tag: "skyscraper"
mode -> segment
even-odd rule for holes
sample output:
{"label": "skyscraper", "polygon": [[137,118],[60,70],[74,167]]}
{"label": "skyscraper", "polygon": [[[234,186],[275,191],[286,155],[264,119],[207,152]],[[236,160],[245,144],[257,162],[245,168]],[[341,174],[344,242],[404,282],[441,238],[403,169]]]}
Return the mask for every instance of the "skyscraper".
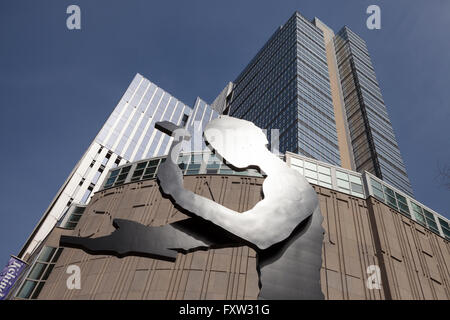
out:
{"label": "skyscraper", "polygon": [[258,126],[267,129],[280,129],[279,148],[282,153],[287,151],[298,153],[336,165],[341,164],[330,85],[325,46],[322,31],[296,12],[283,26],[277,30],[234,82],[229,111],[230,115],[252,121]]}
{"label": "skyscraper", "polygon": [[284,25],[279,28],[236,79],[233,88],[228,96],[229,104],[221,108],[233,116],[252,121],[260,127],[280,130],[280,143],[279,148],[282,153],[288,151],[300,154],[346,168],[362,172],[366,170],[387,181],[412,196],[412,190],[375,75],[366,46],[363,40],[345,26],[336,36],[332,30],[316,18],[311,22],[296,12]]}
{"label": "skyscraper", "polygon": [[380,90],[366,45],[363,39],[357,35],[347,27],[343,27],[337,34],[334,39],[341,83],[343,90],[347,119],[356,168],[357,172],[368,171],[410,195],[413,193],[387,111]]}

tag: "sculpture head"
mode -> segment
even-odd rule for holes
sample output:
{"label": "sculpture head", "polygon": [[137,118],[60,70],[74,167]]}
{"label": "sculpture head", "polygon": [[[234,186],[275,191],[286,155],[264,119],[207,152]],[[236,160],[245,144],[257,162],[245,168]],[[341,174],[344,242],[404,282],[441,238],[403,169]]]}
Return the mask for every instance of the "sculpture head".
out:
{"label": "sculpture head", "polygon": [[251,165],[259,164],[270,152],[267,148],[268,141],[263,131],[251,122],[227,116],[223,116],[213,120],[208,123],[204,131],[205,139],[211,146],[219,154],[229,163],[238,168],[245,168]]}

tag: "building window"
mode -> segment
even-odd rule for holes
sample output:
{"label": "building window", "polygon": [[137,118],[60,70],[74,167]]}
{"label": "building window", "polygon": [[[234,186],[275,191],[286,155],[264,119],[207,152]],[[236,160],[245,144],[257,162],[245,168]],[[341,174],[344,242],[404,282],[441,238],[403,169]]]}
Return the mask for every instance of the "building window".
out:
{"label": "building window", "polygon": [[348,174],[345,173],[338,170],[336,170],[336,175],[338,190],[346,193],[350,193],[350,185],[349,178]]}
{"label": "building window", "polygon": [[120,164],[121,158],[119,157],[117,157],[113,165],[112,166],[112,167],[116,167]]}
{"label": "building window", "polygon": [[440,218],[438,218],[440,224],[445,237],[450,240],[450,227],[449,223]]}
{"label": "building window", "polygon": [[115,185],[120,185],[124,183],[126,179],[126,178],[128,175],[129,170],[130,172],[131,166],[125,166],[127,167],[123,167],[120,171],[120,174],[119,174],[115,183]]}
{"label": "building window", "polygon": [[113,185],[120,171],[120,169],[116,169],[118,170],[113,170],[110,175],[110,176],[107,180],[105,186],[105,188],[109,187]]}
{"label": "building window", "polygon": [[381,183],[373,179],[369,179],[371,180],[371,183],[373,194],[377,199],[383,202],[385,202],[383,190]]}
{"label": "building window", "polygon": [[428,227],[434,232],[439,234],[438,226],[437,226],[435,218],[433,214],[433,213],[430,212],[423,208],[423,210],[425,217],[426,222]]}
{"label": "building window", "polygon": [[227,174],[227,175],[231,174],[235,174],[235,173],[230,167],[225,164],[222,164],[220,170],[220,174]]}
{"label": "building window", "polygon": [[186,175],[192,175],[199,174],[202,161],[202,158],[204,158],[200,155],[193,154],[188,164]]}
{"label": "building window", "polygon": [[221,160],[216,156],[213,154],[211,154],[208,159],[206,170],[206,173],[209,174],[217,174],[221,164]]}
{"label": "building window", "polygon": [[110,158],[112,154],[111,152],[108,152],[102,162],[102,165],[106,166],[106,165]]}
{"label": "building window", "polygon": [[184,127],[186,124],[189,117],[188,115],[184,114],[181,122],[181,126]]}
{"label": "building window", "polygon": [[86,202],[88,201],[90,194],[91,196],[91,193],[93,189],[93,187],[91,186],[89,186],[82,198],[80,202],[82,204],[88,203]]}
{"label": "building window", "polygon": [[422,211],[422,208],[413,202],[411,202],[411,204],[416,221],[425,226],[426,225],[425,220],[425,218]]}
{"label": "building window", "polygon": [[[409,217],[411,214],[409,210],[408,203],[406,197],[394,191],[383,184],[371,178],[370,181],[372,188],[373,195],[379,200],[385,203],[390,206],[394,209]],[[421,211],[419,212],[420,206],[419,209],[414,209],[414,203],[413,205],[414,216],[417,218],[417,221],[421,222],[423,217]]]}
{"label": "building window", "polygon": [[102,168],[98,168],[100,169],[98,170],[93,178],[92,183],[95,184],[97,183],[100,177],[103,172],[103,169]]}
{"label": "building window", "polygon": [[30,270],[21,287],[16,295],[16,297],[23,299],[36,299],[44,285],[55,265],[58,259],[62,252],[63,248],[57,248],[48,246],[44,246],[40,253],[38,257],[30,268]]}
{"label": "building window", "polygon": [[150,161],[150,162],[139,163],[135,170],[131,179],[131,181],[135,181],[143,179],[149,179],[154,178],[157,169],[158,163],[159,162],[154,162]]}
{"label": "building window", "polygon": [[383,186],[384,188],[385,197],[386,201],[387,204],[397,210],[398,210],[397,203],[395,196],[395,194],[393,190],[385,186]]}
{"label": "building window", "polygon": [[360,197],[364,197],[364,190],[362,181],[361,177],[352,175],[350,173],[349,178],[349,180],[351,188],[352,195],[355,195]]}
{"label": "building window", "polygon": [[409,216],[410,216],[410,214],[407,202],[406,197],[403,196],[396,192],[395,195],[397,200],[398,206],[399,211]]}
{"label": "building window", "polygon": [[292,167],[303,175],[304,174],[303,169],[303,160],[294,158],[290,158],[291,166]]}
{"label": "building window", "polygon": [[110,187],[114,184],[115,186],[123,184],[131,168],[131,166],[125,166],[127,167],[123,167],[120,169],[112,170],[104,186],[105,188],[109,188]]}
{"label": "building window", "polygon": [[154,178],[157,171],[157,168],[160,162],[160,159],[155,159],[157,160],[153,160],[149,161],[144,173],[143,179],[150,179]]}
{"label": "building window", "polygon": [[85,210],[85,207],[75,207],[75,209],[74,209],[69,217],[63,227],[64,228],[74,230]]}
{"label": "building window", "polygon": [[149,162],[140,162],[142,163],[138,163],[132,176],[131,181],[136,181],[141,179],[145,169],[148,163]]}

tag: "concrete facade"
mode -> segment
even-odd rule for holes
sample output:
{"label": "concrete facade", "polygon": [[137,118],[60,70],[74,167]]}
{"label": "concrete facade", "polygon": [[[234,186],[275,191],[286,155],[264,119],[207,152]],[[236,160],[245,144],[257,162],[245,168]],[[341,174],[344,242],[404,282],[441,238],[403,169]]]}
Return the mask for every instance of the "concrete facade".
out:
{"label": "concrete facade", "polygon": [[[450,299],[450,242],[372,197],[366,200],[320,186],[313,186],[319,196],[325,232],[321,273],[321,286],[326,299]],[[257,299],[259,291],[256,264],[256,252],[248,246],[215,249],[184,254],[179,253],[175,262],[170,262],[141,257],[131,257],[120,258],[102,255],[90,255],[79,249],[64,248],[37,299]],[[46,246],[58,247],[60,234],[97,237],[109,234],[114,230],[111,223],[113,218],[126,218],[151,226],[159,226],[186,218],[170,201],[162,196],[155,179],[126,184],[96,192],[74,231],[56,227],[45,242]],[[184,176],[185,187],[199,194],[240,212],[247,210],[260,201],[263,178],[240,176],[212,175]],[[66,284],[69,275],[65,272],[69,265],[78,265],[81,271],[81,290],[68,290]],[[381,289],[368,289],[366,283],[369,276],[366,269],[372,265],[379,266],[381,273]]]}

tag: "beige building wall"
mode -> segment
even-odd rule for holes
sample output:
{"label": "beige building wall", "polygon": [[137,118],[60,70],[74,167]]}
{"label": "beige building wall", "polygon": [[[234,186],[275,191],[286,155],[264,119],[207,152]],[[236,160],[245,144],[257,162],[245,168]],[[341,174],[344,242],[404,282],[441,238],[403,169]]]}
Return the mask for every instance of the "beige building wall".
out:
{"label": "beige building wall", "polygon": [[[321,210],[324,217],[323,226],[325,230],[321,276],[322,291],[327,299],[450,299],[449,270],[449,242],[425,229],[413,221],[372,198],[365,200],[325,188],[314,186],[319,196]],[[175,262],[170,262],[141,257],[130,257],[120,258],[102,255],[90,255],[79,249],[65,248],[40,294],[38,299],[256,299],[259,293],[255,251],[245,246],[235,248],[215,249],[178,255]],[[114,231],[111,223],[113,218],[125,218],[153,226],[158,226],[187,218],[184,214],[177,210],[168,199],[163,198],[155,179],[128,184],[96,193],[84,213],[76,229],[71,231],[56,228],[48,239],[46,245],[58,247],[60,233],[96,237],[106,235]],[[185,187],[201,195],[214,200],[234,210],[242,212],[252,207],[260,200],[263,179],[238,176],[201,175],[184,177]],[[366,285],[368,277],[366,270],[369,265],[380,265],[382,277],[382,289],[369,290]],[[67,266],[76,264],[81,268],[81,290],[67,290]]]}
{"label": "beige building wall", "polygon": [[368,198],[368,205],[372,213],[371,217],[373,228],[377,229],[376,238],[377,251],[383,272],[386,274],[389,285],[389,290],[386,294],[388,298],[397,299],[450,299],[450,242],[410,219],[373,198]]}
{"label": "beige building wall", "polygon": [[327,299],[335,300],[348,299],[378,300],[386,298],[384,286],[381,290],[369,290],[366,285],[368,275],[366,271],[369,265],[379,265],[375,247],[375,243],[369,219],[369,212],[365,200],[322,187],[315,187],[318,194],[322,213],[324,217],[323,226],[325,230],[323,249],[323,256],[321,276],[322,291]]}
{"label": "beige building wall", "polygon": [[341,160],[341,167],[351,170],[355,170],[355,167],[353,157],[352,146],[349,137],[344,100],[341,85],[334,44],[334,33],[331,29],[318,19],[314,18],[314,24],[323,31],[326,51],[332,99],[334,110],[337,134],[339,151]]}
{"label": "beige building wall", "polygon": [[[77,249],[65,248],[45,286],[39,295],[39,299],[256,299],[259,292],[256,265],[256,253],[252,248],[242,247],[198,251],[187,254],[179,254],[175,262],[171,262],[139,257],[118,258],[109,256],[94,256]],[[113,218],[126,218],[152,226],[160,226],[187,218],[176,209],[168,199],[163,198],[155,179],[131,184],[97,193],[91,201],[73,234],[77,235],[98,237],[111,233],[113,229],[111,222]],[[213,176],[187,176],[185,180],[185,186],[200,195],[214,199],[232,209],[239,211],[246,211],[260,200],[262,181],[256,178]],[[78,265],[81,270],[82,290],[67,290],[66,281],[68,276],[65,272],[68,266],[73,264]],[[47,244],[57,246],[59,241],[52,241]]]}

